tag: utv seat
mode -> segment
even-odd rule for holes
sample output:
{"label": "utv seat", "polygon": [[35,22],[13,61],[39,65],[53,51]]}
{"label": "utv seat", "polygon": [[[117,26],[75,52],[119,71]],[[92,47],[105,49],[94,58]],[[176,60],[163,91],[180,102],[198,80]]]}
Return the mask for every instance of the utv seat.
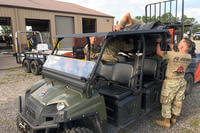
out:
{"label": "utv seat", "polygon": [[100,76],[101,74],[105,74],[101,76],[108,78],[106,79],[112,81],[112,84],[110,85],[103,85],[100,90],[100,94],[112,97],[119,100],[123,99],[130,95],[131,95],[132,91],[125,87],[123,86],[127,86],[128,88],[128,85],[133,73],[133,66],[129,64],[119,63],[118,63],[111,66],[110,65],[106,65],[100,66],[101,67],[99,71]]}
{"label": "utv seat", "polygon": [[115,64],[112,76],[112,81],[114,81],[122,84],[128,86],[130,80],[133,74],[133,66],[130,64],[118,63],[116,64]]}
{"label": "utv seat", "polygon": [[123,88],[122,88],[118,86],[112,85],[114,86],[107,86],[104,88],[100,90],[100,94],[111,97],[116,99],[121,100],[132,94],[132,93],[129,89]]}
{"label": "utv seat", "polygon": [[142,95],[142,109],[143,109],[147,112],[148,112],[158,106],[160,102],[159,103],[160,97],[160,92],[162,84],[161,80],[159,78],[157,73],[159,72],[158,60],[154,59],[151,59],[149,58],[144,60],[143,77],[143,85],[144,91]]}
{"label": "utv seat", "polygon": [[148,58],[146,58],[145,60],[144,58],[143,72],[143,76],[144,80],[148,80],[149,81],[150,80],[151,81],[155,79],[156,77],[157,72],[157,68],[158,64],[157,65],[157,60],[152,59]]}
{"label": "utv seat", "polygon": [[126,62],[126,57],[122,55],[118,55],[115,57],[117,57],[119,62]]}
{"label": "utv seat", "polygon": [[98,75],[103,77],[107,80],[111,80],[112,78],[113,71],[114,67],[115,64],[105,64],[101,62],[100,61],[99,67],[97,71],[97,73]]}
{"label": "utv seat", "polygon": [[147,59],[144,59],[143,72],[143,82],[145,82],[154,81],[156,77],[157,73],[158,64],[157,60],[149,58],[145,58]]}
{"label": "utv seat", "polygon": [[144,88],[148,88],[148,87],[153,85],[154,84],[160,83],[160,82],[157,76],[158,70],[159,69],[158,66],[158,61],[154,59],[149,58],[145,58],[147,59],[144,59],[143,76],[143,86]]}

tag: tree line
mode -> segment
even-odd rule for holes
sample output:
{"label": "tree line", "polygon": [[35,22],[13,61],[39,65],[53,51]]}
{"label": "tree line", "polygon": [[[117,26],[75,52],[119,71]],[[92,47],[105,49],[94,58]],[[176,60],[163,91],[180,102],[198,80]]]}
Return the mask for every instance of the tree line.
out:
{"label": "tree line", "polygon": [[[178,22],[182,22],[182,17],[180,18],[181,17],[177,17],[177,18],[170,13],[166,13],[161,16],[159,17],[158,15],[157,17],[153,16],[150,18],[151,17],[147,17],[147,22],[150,22],[159,21],[163,23]],[[191,17],[187,17],[185,14],[183,18],[184,24],[198,24],[198,22],[195,18]],[[146,20],[146,17],[144,16],[137,16],[134,18],[144,22],[145,24]],[[199,27],[195,27],[195,29],[193,29],[193,33],[194,33],[200,30]],[[185,34],[188,30],[189,32],[190,27],[185,27],[185,32],[184,30]]]}

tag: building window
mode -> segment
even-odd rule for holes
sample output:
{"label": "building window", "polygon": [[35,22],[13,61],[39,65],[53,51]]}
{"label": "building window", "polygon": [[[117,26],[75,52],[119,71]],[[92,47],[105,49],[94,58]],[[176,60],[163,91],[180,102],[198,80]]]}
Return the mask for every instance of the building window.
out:
{"label": "building window", "polygon": [[12,29],[11,22],[11,18],[7,17],[0,17],[0,49],[11,49],[13,44],[13,40]]}
{"label": "building window", "polygon": [[96,32],[96,19],[93,19],[83,18],[82,21],[83,33],[92,33]]}

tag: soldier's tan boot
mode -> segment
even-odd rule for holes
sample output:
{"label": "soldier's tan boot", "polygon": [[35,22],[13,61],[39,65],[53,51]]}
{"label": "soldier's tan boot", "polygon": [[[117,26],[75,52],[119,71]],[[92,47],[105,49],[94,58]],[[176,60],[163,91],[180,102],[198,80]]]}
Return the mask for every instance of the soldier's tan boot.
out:
{"label": "soldier's tan boot", "polygon": [[166,128],[170,128],[170,118],[166,118],[163,120],[156,120],[156,124],[158,125]]}
{"label": "soldier's tan boot", "polygon": [[172,115],[171,121],[174,125],[176,122],[177,116],[176,115]]}

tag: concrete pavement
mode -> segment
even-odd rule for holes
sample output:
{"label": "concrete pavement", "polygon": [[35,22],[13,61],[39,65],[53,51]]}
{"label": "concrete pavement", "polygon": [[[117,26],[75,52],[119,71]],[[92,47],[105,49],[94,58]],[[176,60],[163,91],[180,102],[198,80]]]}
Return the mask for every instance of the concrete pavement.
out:
{"label": "concrete pavement", "polygon": [[17,64],[16,61],[15,57],[11,56],[13,55],[8,55],[0,54],[0,70],[5,69],[16,67],[22,66],[20,65],[22,64]]}

